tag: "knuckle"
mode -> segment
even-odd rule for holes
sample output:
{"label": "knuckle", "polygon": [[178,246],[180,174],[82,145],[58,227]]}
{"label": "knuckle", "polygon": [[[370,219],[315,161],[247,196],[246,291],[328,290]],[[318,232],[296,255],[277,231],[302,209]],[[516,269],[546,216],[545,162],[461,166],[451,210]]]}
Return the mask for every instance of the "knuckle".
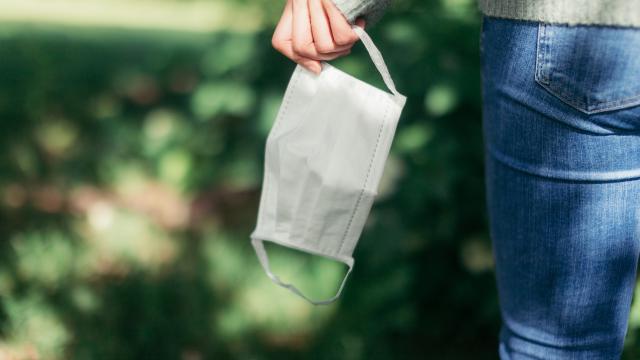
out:
{"label": "knuckle", "polygon": [[355,35],[340,33],[336,34],[334,41],[335,39],[336,44],[343,46],[351,44],[355,41],[354,37]]}
{"label": "knuckle", "polygon": [[336,37],[335,40],[336,45],[341,46],[346,46],[350,44],[348,40],[347,42],[345,39],[338,37]]}
{"label": "knuckle", "polygon": [[335,51],[335,47],[331,44],[323,43],[319,43],[315,46],[317,52],[323,54],[330,53]]}
{"label": "knuckle", "polygon": [[307,48],[303,46],[295,45],[294,44],[293,49],[294,53],[299,56],[308,58],[313,56],[314,54]]}
{"label": "knuckle", "polygon": [[292,45],[292,48],[293,52],[299,55],[300,55],[305,51],[304,47],[299,44],[296,44],[295,41]]}

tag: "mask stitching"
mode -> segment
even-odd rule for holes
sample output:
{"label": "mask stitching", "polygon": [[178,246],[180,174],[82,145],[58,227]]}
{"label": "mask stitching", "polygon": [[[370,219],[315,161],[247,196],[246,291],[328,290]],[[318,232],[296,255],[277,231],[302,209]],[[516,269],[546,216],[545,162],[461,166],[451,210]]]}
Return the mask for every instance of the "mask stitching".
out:
{"label": "mask stitching", "polygon": [[341,253],[346,240],[347,235],[350,231],[353,220],[358,209],[359,209],[360,203],[364,194],[366,186],[369,180],[375,157],[378,151],[379,147],[380,140],[382,136],[383,130],[387,122],[387,117],[389,113],[390,106],[387,106],[379,130],[378,135],[372,156],[370,160],[368,169],[366,177],[363,185],[363,189],[361,190],[353,210],[349,219],[348,224],[342,239],[337,254]]}
{"label": "mask stitching", "polygon": [[[289,106],[291,98],[292,98],[299,80],[301,76],[298,74],[296,74],[295,80],[292,84],[291,89],[286,91],[284,100],[284,106],[282,109],[282,113],[278,115],[272,130],[274,134],[282,122],[282,118],[286,116]],[[265,191],[264,201],[267,201],[270,193],[271,187],[271,183],[269,173],[269,171],[265,171],[264,179]],[[261,199],[260,204],[259,224],[262,225],[264,216],[263,206],[262,205],[263,199]],[[299,72],[300,67],[298,65],[296,68],[296,72],[300,73]],[[270,155],[273,151],[267,151],[266,155]],[[271,136],[268,136],[267,143],[268,143]],[[269,135],[272,135],[271,131]],[[265,164],[267,162],[265,158]]]}
{"label": "mask stitching", "polygon": [[[370,108],[371,102],[375,103],[376,97],[380,93],[374,93],[374,91],[381,91],[369,85],[363,88],[356,82],[352,80],[356,78],[349,78],[346,73],[338,71],[334,73],[339,76],[339,78],[348,81],[344,85],[348,86],[349,90],[356,93],[361,91],[364,92],[362,99],[365,99],[366,108]],[[315,208],[307,220],[305,225],[305,229],[303,238],[308,238],[311,231],[310,224],[313,220],[313,216],[317,214],[316,209]],[[332,158],[332,154],[337,154],[335,151],[336,144],[331,149],[331,154],[329,157]],[[320,194],[314,199],[314,206],[317,204],[320,198]],[[325,171],[330,167],[333,162],[334,161],[330,160],[326,166]],[[319,244],[323,237],[322,235],[317,238],[315,244]],[[323,179],[321,184],[326,185],[325,180]],[[323,247],[318,245],[317,245],[319,247]]]}

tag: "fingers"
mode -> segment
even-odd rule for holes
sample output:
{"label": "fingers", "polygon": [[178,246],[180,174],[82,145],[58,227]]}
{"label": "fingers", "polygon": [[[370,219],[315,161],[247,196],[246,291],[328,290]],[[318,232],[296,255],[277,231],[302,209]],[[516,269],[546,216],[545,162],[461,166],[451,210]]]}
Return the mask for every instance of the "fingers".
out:
{"label": "fingers", "polygon": [[300,56],[294,52],[292,42],[292,35],[293,7],[292,0],[288,0],[286,4],[281,18],[274,32],[272,39],[272,46],[278,51],[293,61],[313,72],[317,74],[321,72],[321,65],[319,61]]}
{"label": "fingers", "polygon": [[332,53],[348,49],[352,43],[345,43],[340,45],[335,42],[333,37],[332,30],[330,26],[330,21],[323,5],[322,0],[308,0],[311,27],[314,45],[317,52],[323,54]]}
{"label": "fingers", "polygon": [[[293,0],[293,29],[292,36],[294,52],[299,56],[317,60],[330,60],[335,58],[335,53],[340,53],[352,47],[353,42],[342,46],[336,45],[330,30],[329,21],[323,7],[321,0]],[[344,19],[344,15],[340,14],[340,18]]]}
{"label": "fingers", "polygon": [[323,57],[327,58],[324,60],[326,61],[333,60],[340,57],[347,55],[351,53],[351,48],[347,48],[347,49],[333,53],[323,54]]}
{"label": "fingers", "polygon": [[358,39],[358,37],[352,29],[346,18],[344,16],[331,0],[323,0],[322,3],[324,10],[325,10],[331,26],[332,37],[336,45],[341,46],[349,46],[354,44]]}
{"label": "fingers", "polygon": [[291,39],[292,23],[292,7],[291,0],[288,0],[283,11],[283,13],[274,31],[272,38],[272,46],[277,50],[281,52],[285,42]]}
{"label": "fingers", "polygon": [[313,36],[311,30],[311,26],[309,10],[307,0],[292,0],[293,8],[293,25],[292,34],[293,50],[298,56],[305,57],[317,60],[321,60],[313,42]]}
{"label": "fingers", "polygon": [[[335,6],[331,0],[288,0],[280,20],[274,32],[272,39],[272,44],[274,48],[292,60],[313,72],[318,73],[322,70],[320,62],[332,60],[350,53],[351,48],[358,38],[343,14]],[[357,19],[356,24],[364,28],[365,23],[363,19]]]}

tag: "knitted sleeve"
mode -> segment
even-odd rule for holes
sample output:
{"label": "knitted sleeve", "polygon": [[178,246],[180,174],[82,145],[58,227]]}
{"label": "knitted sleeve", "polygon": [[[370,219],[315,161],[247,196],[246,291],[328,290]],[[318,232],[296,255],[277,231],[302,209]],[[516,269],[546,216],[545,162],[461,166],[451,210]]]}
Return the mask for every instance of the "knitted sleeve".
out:
{"label": "knitted sleeve", "polygon": [[333,0],[336,6],[345,16],[350,23],[354,22],[356,18],[363,17],[367,23],[367,27],[377,22],[383,15],[385,11],[390,4],[392,0]]}

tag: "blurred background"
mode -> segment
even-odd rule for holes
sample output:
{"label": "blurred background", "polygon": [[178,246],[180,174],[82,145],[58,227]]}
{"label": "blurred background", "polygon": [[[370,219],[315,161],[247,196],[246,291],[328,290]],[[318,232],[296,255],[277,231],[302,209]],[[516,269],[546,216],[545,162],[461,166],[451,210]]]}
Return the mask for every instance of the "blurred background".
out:
{"label": "blurred background", "polygon": [[[355,254],[356,266],[340,301],[330,306],[314,307],[272,283],[262,271],[248,240],[257,216],[265,141],[294,65],[270,48],[270,39],[284,0],[0,0],[0,359],[182,359],[496,359],[499,316],[484,201],[478,45],[480,18],[473,0],[398,0],[382,21],[368,30],[385,56],[399,89],[408,97],[380,191]],[[345,269],[332,263],[270,246],[273,267],[313,295],[326,296],[334,291]],[[382,83],[360,44],[350,56],[333,63],[338,67],[381,88]],[[634,302],[624,359],[640,358],[640,305]]]}

